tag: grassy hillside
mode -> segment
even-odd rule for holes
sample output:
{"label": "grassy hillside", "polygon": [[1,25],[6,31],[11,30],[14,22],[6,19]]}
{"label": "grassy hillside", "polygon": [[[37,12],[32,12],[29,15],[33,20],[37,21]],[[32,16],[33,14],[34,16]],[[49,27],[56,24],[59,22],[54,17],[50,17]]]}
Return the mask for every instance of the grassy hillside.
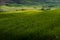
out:
{"label": "grassy hillside", "polygon": [[60,11],[58,10],[51,10],[53,11],[48,10],[50,11],[45,11],[41,12],[37,11],[33,11],[19,12],[13,12],[15,13],[11,12],[12,13],[6,12],[1,12],[0,15],[0,40],[60,40]]}

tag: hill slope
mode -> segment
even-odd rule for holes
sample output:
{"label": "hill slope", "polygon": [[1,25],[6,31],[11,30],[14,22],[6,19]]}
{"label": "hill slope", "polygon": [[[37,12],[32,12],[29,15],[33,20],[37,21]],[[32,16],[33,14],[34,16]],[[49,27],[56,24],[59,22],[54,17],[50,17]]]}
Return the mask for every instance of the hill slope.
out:
{"label": "hill slope", "polygon": [[18,12],[14,13],[1,12],[0,15],[0,40],[60,40],[60,11],[58,10],[49,11],[51,10],[47,11],[39,12],[34,11],[36,12],[32,11],[27,12],[29,11],[26,12],[23,12],[17,13]]}

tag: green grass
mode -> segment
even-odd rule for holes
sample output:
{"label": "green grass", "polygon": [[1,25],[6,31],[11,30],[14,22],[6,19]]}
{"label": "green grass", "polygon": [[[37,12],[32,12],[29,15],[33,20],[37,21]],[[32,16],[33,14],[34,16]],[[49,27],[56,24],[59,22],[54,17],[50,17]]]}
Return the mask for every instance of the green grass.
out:
{"label": "green grass", "polygon": [[[53,11],[48,10],[50,11],[36,12],[22,12],[18,13],[20,12],[16,13],[18,12],[14,13],[2,12],[0,14],[0,40],[60,40],[60,14],[59,10],[51,10]],[[28,15],[28,13],[29,13],[29,14]]]}

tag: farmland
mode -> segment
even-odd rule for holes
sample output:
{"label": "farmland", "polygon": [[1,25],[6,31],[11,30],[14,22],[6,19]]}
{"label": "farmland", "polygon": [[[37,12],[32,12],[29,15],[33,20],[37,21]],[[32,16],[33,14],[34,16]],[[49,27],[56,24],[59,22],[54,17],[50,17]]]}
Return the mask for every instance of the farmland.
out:
{"label": "farmland", "polygon": [[54,10],[43,10],[45,11],[41,10],[31,10],[17,11],[3,12],[0,12],[0,40],[60,40],[60,9],[56,9]]}

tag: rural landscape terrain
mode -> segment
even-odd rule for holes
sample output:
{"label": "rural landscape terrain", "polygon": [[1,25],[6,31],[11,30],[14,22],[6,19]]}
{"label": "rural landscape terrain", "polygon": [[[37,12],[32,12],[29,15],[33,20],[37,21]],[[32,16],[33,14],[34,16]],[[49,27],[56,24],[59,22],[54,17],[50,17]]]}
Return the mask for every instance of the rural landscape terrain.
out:
{"label": "rural landscape terrain", "polygon": [[60,40],[60,0],[0,0],[0,40]]}

